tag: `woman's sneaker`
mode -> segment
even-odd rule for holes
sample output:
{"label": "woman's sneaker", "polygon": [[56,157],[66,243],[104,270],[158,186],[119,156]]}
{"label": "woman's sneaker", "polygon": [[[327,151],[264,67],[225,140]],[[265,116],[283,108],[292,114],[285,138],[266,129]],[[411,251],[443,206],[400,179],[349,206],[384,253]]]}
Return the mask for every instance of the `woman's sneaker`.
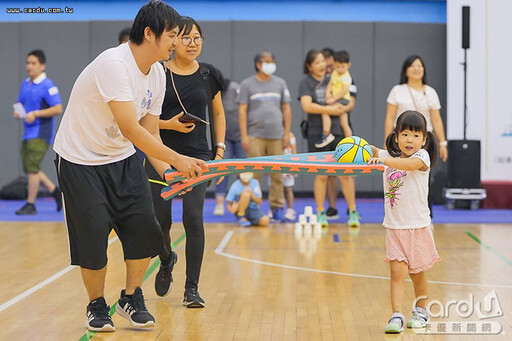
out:
{"label": "woman's sneaker", "polygon": [[408,320],[407,324],[407,328],[425,328],[427,325],[429,321],[429,317],[428,313],[424,308],[416,306],[413,310],[411,319]]}
{"label": "woman's sneaker", "polygon": [[321,138],[315,143],[315,147],[318,148],[322,148],[327,146],[332,142],[335,140],[335,136],[333,134],[329,133],[328,135],[322,134]]}
{"label": "woman's sneaker", "polygon": [[350,227],[356,228],[360,226],[360,217],[358,212],[354,210],[355,211],[350,211],[348,214],[348,220],[347,222]]}
{"label": "woman's sneaker", "polygon": [[115,331],[114,325],[110,315],[109,316],[110,308],[106,303],[104,297],[100,297],[95,300],[89,303],[87,307],[86,313],[87,319],[86,326],[88,330],[98,332],[106,332]]}
{"label": "woman's sneaker", "polygon": [[158,272],[155,277],[155,290],[158,296],[164,297],[169,293],[173,279],[172,273],[174,266],[178,260],[178,255],[175,251],[171,251],[171,260],[169,264],[161,264]]}
{"label": "woman's sneaker", "polygon": [[338,211],[336,208],[330,207],[329,207],[326,212],[326,216],[327,220],[334,220],[339,218]]}
{"label": "woman's sneaker", "polygon": [[403,314],[396,312],[391,315],[391,316],[388,322],[388,324],[385,328],[385,333],[388,334],[393,334],[400,333],[404,330],[405,318]]}
{"label": "woman's sneaker", "polygon": [[142,328],[153,327],[155,324],[155,319],[148,311],[146,307],[141,287],[137,287],[131,297],[126,296],[124,288],[121,292],[120,298],[116,307],[116,312],[121,316],[129,320],[131,325],[138,328]]}
{"label": "woman's sneaker", "polygon": [[323,211],[321,211],[317,213],[317,221],[321,226],[322,227],[327,227],[328,225],[327,216],[326,218],[326,213]]}
{"label": "woman's sneaker", "polygon": [[183,305],[187,307],[188,308],[203,308],[205,307],[205,303],[203,299],[200,296],[197,290],[195,289],[189,289],[185,291],[184,296]]}

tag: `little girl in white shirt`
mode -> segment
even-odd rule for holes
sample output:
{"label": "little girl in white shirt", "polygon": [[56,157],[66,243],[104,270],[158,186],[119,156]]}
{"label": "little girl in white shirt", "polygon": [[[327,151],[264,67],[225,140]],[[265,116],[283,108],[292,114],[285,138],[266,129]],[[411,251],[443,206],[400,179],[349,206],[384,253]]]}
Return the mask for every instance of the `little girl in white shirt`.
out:
{"label": "little girl in white shirt", "polygon": [[390,287],[392,308],[393,312],[385,329],[385,333],[399,333],[404,330],[405,318],[401,311],[405,280],[408,273],[414,285],[416,300],[411,319],[407,323],[407,328],[425,328],[429,320],[429,315],[425,309],[427,292],[427,282],[425,276],[425,271],[431,268],[440,258],[437,252],[430,226],[430,218],[428,204],[428,182],[430,169],[436,162],[438,155],[438,149],[437,140],[431,132],[427,132],[427,123],[425,117],[417,111],[409,110],[401,114],[394,129],[386,139],[386,145],[387,151],[372,146],[373,156],[367,163],[372,164],[382,163],[386,166],[384,175],[385,215],[383,224],[386,228],[386,262],[390,263],[391,281]]}

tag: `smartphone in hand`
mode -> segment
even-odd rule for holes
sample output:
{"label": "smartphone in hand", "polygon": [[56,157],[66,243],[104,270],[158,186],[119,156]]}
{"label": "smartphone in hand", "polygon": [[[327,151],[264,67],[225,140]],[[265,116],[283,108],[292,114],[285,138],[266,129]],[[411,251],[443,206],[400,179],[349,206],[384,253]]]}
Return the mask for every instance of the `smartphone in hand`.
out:
{"label": "smartphone in hand", "polygon": [[187,112],[185,112],[178,120],[179,122],[184,123],[189,123],[196,124],[199,122],[206,123],[204,124],[208,124],[210,123],[194,115]]}

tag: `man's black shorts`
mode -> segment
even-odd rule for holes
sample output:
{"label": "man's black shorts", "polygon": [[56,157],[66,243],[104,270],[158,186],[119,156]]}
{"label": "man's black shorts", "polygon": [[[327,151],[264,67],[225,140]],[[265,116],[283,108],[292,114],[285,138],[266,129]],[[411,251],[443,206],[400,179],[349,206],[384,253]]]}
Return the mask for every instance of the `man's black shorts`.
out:
{"label": "man's black shorts", "polygon": [[110,164],[94,166],[81,165],[69,162],[57,155],[56,164],[60,187],[63,194],[65,221],[69,237],[71,264],[94,270],[102,269],[107,263],[107,251],[108,237],[112,229],[115,230],[122,244],[125,259],[140,259],[157,256],[165,250],[162,233],[155,216],[149,184],[140,160],[134,154],[126,159]]}

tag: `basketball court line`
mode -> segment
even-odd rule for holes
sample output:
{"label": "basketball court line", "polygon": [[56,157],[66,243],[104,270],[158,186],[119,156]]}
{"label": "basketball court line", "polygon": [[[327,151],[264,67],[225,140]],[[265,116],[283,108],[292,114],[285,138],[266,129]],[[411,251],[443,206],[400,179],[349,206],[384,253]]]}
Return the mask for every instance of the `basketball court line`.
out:
{"label": "basketball court line", "polygon": [[465,231],[466,234],[475,241],[482,247],[488,250],[505,262],[509,265],[512,266],[512,261],[508,259],[490,246],[482,242],[481,241],[481,240],[470,232],[469,231]]}
{"label": "basketball court line", "polygon": [[[32,294],[33,293],[39,290],[62,276],[78,266],[70,265],[69,266],[60,271],[43,281],[10,300],[0,306],[0,312],[6,309]],[[108,245],[110,245],[119,239],[116,235],[108,241]]]}
{"label": "basketball court line", "polygon": [[[224,252],[224,250],[229,242],[235,231],[232,230],[227,232],[215,251],[215,253],[225,257],[242,261],[263,265],[278,267],[288,269],[305,271],[317,273],[321,273],[353,277],[374,279],[389,280],[389,277],[360,274],[314,269],[294,266],[251,259],[234,255]],[[10,300],[0,306],[0,312],[8,308],[41,289],[64,275],[76,267],[70,265],[43,281]],[[428,281],[429,283],[438,284],[459,286],[482,287],[512,289],[512,286],[506,285],[500,285],[473,283],[450,282],[440,281]],[[508,264],[512,266],[512,262],[500,254],[488,245],[483,243],[474,235],[466,231],[466,234],[474,240],[480,245],[493,253]],[[147,271],[143,281],[145,281],[157,267],[160,264],[158,258]],[[93,338],[96,332],[87,332],[79,340],[89,340]],[[186,234],[182,234],[173,244],[173,248],[182,241]],[[117,236],[112,238],[108,242],[108,246],[118,240]],[[117,301],[112,305],[111,312],[112,316],[115,312],[115,307]]]}
{"label": "basketball court line", "polygon": [[[225,257],[242,261],[258,264],[288,269],[305,271],[317,273],[321,273],[354,277],[386,280],[390,280],[389,277],[369,275],[323,270],[300,267],[276,263],[262,261],[234,255],[224,252],[225,247],[226,247],[235,231],[233,230],[228,231],[216,249],[215,253]],[[482,287],[489,288],[495,288],[512,289],[512,285],[499,285],[489,284],[452,282],[438,281],[433,281],[429,280],[428,283],[433,284],[437,284],[457,286]],[[411,281],[409,278],[407,281]]]}

